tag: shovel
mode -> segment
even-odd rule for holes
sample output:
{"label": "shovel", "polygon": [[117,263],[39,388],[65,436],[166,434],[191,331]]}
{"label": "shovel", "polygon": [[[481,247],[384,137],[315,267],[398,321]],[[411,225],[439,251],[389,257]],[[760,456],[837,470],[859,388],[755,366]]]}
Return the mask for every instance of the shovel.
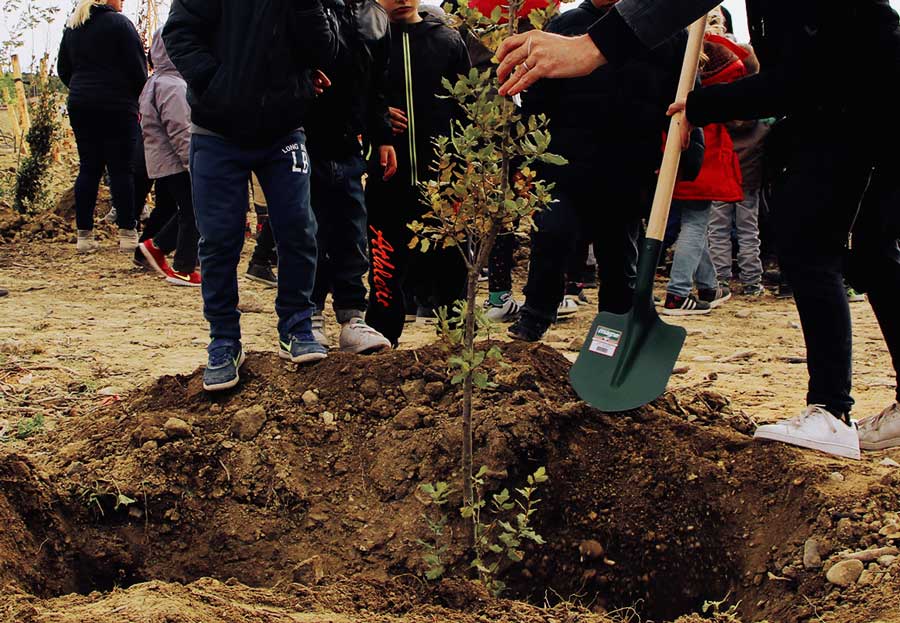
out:
{"label": "shovel", "polygon": [[[665,390],[686,337],[685,329],[663,323],[654,308],[653,286],[680,162],[682,127],[686,122],[683,113],[672,117],[644,244],[639,257],[636,285],[632,309],[626,314],[601,313],[597,315],[578,357],[570,372],[570,381],[577,394],[592,406],[606,412],[619,412],[638,408],[658,398]],[[695,82],[707,19],[705,15],[691,26],[677,92],[678,101],[685,100]]]}

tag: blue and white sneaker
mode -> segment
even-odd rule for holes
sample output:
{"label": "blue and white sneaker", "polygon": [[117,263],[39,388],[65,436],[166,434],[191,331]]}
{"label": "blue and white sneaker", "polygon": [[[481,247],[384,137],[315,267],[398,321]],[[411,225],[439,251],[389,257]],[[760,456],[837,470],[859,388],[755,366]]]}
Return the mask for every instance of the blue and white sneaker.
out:
{"label": "blue and white sneaker", "polygon": [[318,361],[327,358],[327,348],[321,344],[313,337],[312,333],[306,334],[295,334],[287,336],[281,336],[279,340],[279,354],[282,359],[288,360],[294,363],[308,363]]}
{"label": "blue and white sneaker", "polygon": [[220,391],[235,387],[240,380],[239,369],[245,360],[245,356],[240,341],[219,339],[212,342],[207,349],[209,354],[208,363],[203,375],[203,388],[207,391]]}

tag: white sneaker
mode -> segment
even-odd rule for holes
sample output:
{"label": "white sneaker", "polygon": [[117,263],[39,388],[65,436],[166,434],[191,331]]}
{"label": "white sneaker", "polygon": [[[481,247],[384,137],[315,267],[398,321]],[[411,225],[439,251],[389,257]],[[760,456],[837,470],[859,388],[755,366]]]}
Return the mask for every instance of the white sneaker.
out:
{"label": "white sneaker", "polygon": [[133,253],[139,243],[139,236],[136,229],[123,229],[119,228],[119,250],[124,253]]}
{"label": "white sneaker", "polygon": [[78,230],[77,232],[76,253],[85,254],[96,252],[99,248],[99,243],[94,238],[93,230]]}
{"label": "white sneaker", "polygon": [[484,306],[485,317],[493,322],[513,322],[518,316],[520,310],[520,306],[514,299],[510,292],[506,292],[501,297],[502,304],[498,305],[491,304],[489,299],[485,301]]}
{"label": "white sneaker", "polygon": [[857,423],[860,447],[865,450],[881,450],[900,446],[900,403],[896,402],[879,414],[862,419]]}
{"label": "white sneaker", "polygon": [[855,426],[848,425],[820,405],[809,405],[799,416],[778,423],[759,426],[754,435],[754,439],[768,439],[806,448],[818,450],[833,455],[860,460],[860,441]]}
{"label": "white sneaker", "polygon": [[311,329],[312,334],[316,342],[329,349],[329,342],[324,323],[324,318],[322,314],[314,314],[311,319],[312,328]]}
{"label": "white sneaker", "polygon": [[579,306],[572,296],[565,295],[557,310],[557,317],[558,319],[572,316],[577,313]]}
{"label": "white sneaker", "polygon": [[366,324],[362,318],[354,318],[342,325],[339,341],[341,351],[357,354],[366,353],[372,353],[392,348],[390,341],[379,332]]}

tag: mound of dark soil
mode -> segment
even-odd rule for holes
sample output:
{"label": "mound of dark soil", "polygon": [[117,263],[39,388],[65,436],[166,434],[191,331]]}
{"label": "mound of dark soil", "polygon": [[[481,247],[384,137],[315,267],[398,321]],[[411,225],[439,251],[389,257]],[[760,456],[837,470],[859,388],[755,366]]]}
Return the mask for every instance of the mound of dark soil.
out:
{"label": "mound of dark soil", "polygon": [[[265,598],[278,601],[267,612],[294,602],[284,587],[297,583],[323,590],[341,576],[383,584],[424,573],[420,540],[429,538],[419,484],[440,481],[457,485],[461,426],[458,389],[447,384],[446,356],[436,347],[366,358],[337,354],[314,366],[297,369],[272,355],[250,355],[239,391],[215,396],[202,392],[199,372],[187,377],[165,377],[122,402],[68,419],[30,459],[0,455],[0,516],[18,536],[0,540],[0,579],[41,597],[122,587],[152,580],[188,584],[204,577],[236,580],[251,587],[280,587]],[[869,484],[865,505],[833,487],[830,464],[803,461],[804,454],[784,446],[751,443],[745,420],[730,413],[726,399],[708,392],[669,395],[647,408],[616,416],[599,413],[579,402],[567,383],[567,360],[548,347],[504,344],[507,367],[495,371],[496,388],[476,397],[476,464],[488,467],[488,491],[519,487],[537,466],[545,466],[552,481],[543,487],[535,526],[548,545],[528,550],[525,562],[502,570],[512,596],[538,603],[577,600],[597,611],[632,606],[655,620],[669,620],[729,594],[747,620],[802,621],[852,605],[843,621],[870,621],[893,608],[900,581],[889,568],[871,570],[871,584],[838,589],[826,583],[822,567],[802,564],[804,543],[815,535],[826,567],[838,560],[841,549],[892,545],[891,532],[878,533],[900,505],[900,482],[893,476]],[[444,605],[475,617],[445,620],[533,620],[492,616],[466,600],[445,598]],[[465,572],[469,562],[458,537],[449,547],[449,575]],[[356,622],[366,610],[384,615],[389,610],[363,594],[352,600]],[[210,589],[205,583],[159,589],[179,601]],[[104,597],[106,605],[154,590],[154,583]],[[14,603],[45,613],[58,606],[19,594]],[[416,607],[442,602],[440,589],[430,584],[418,599]],[[211,616],[172,620],[309,620],[300,618]],[[450,528],[462,536],[465,526],[453,511]],[[257,595],[251,588],[238,587],[237,601]],[[453,494],[449,508],[459,507],[459,494]],[[90,606],[96,596],[72,602]]]}

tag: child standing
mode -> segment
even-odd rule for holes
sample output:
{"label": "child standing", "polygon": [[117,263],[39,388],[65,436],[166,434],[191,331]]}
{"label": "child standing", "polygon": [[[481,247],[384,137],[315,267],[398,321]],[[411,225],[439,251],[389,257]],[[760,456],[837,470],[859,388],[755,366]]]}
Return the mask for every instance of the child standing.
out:
{"label": "child standing", "polygon": [[[709,249],[719,282],[728,285],[732,276],[732,231],[736,230],[738,247],[738,264],[742,295],[760,298],[765,292],[762,283],[763,269],[760,254],[759,208],[762,177],[764,142],[771,126],[763,120],[729,122],[726,126],[740,162],[744,199],[737,202],[713,202],[709,221]],[[744,61],[749,76],[759,72],[759,64],[752,52]]]}
{"label": "child standing", "polygon": [[[149,265],[164,277],[167,282],[174,285],[199,287],[201,283],[200,273],[196,270],[198,259],[198,237],[192,200],[191,181],[189,171],[190,133],[190,111],[186,97],[187,85],[168,57],[160,29],[154,36],[151,45],[151,56],[154,72],[146,84],[140,99],[141,126],[148,178],[156,181],[157,190],[173,198],[177,206],[177,213],[153,237],[140,243],[139,249]],[[166,262],[166,255],[175,250],[172,268]]]}
{"label": "child standing", "polygon": [[439,18],[419,11],[419,0],[380,0],[391,21],[391,50],[388,85],[388,101],[397,156],[397,174],[385,181],[381,159],[375,155],[369,161],[366,194],[370,263],[370,302],[366,315],[366,322],[396,346],[402,332],[406,314],[404,290],[414,285],[419,302],[433,307],[450,306],[462,295],[465,278],[465,268],[457,250],[451,249],[420,254],[407,248],[412,235],[406,224],[421,217],[426,208],[421,202],[420,185],[432,173],[429,169],[434,157],[433,138],[449,134],[451,122],[457,114],[456,104],[449,98],[441,97],[445,92],[441,83],[444,78],[454,82],[471,67],[466,47],[459,33],[449,27]]}
{"label": "child standing", "polygon": [[[675,190],[674,198],[681,215],[681,230],[677,241],[666,299],[661,312],[666,315],[691,315],[706,314],[729,299],[731,295],[729,287],[718,284],[717,275],[710,256],[708,234],[711,201],[738,202],[744,199],[740,166],[731,138],[723,124],[710,124],[703,128],[705,147],[702,168],[694,181],[680,181]],[[704,53],[707,58],[701,69],[701,79],[704,86],[731,82],[744,76],[746,71],[742,58],[747,56],[747,52],[721,35],[708,34],[704,43]],[[691,292],[696,281],[698,291],[696,296]]]}

